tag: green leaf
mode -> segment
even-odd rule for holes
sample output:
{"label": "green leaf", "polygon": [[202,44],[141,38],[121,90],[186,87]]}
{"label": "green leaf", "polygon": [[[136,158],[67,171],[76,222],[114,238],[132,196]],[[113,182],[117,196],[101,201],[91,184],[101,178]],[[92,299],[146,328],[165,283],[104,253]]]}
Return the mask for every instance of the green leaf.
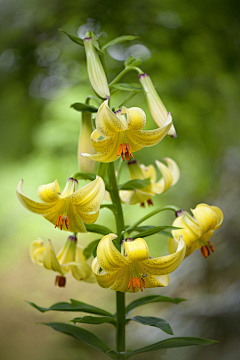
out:
{"label": "green leaf", "polygon": [[92,232],[104,235],[108,235],[108,234],[113,232],[113,231],[106,227],[101,225],[95,224],[85,224],[85,226],[88,232]]}
{"label": "green leaf", "polygon": [[117,360],[126,359],[126,355],[130,354],[133,351],[130,349],[126,350],[128,351],[122,352],[118,352],[112,349],[113,350],[108,351],[106,354],[110,356],[112,358]]}
{"label": "green leaf", "polygon": [[100,338],[91,332],[87,330],[77,326],[63,323],[40,323],[50,327],[56,331],[69,335],[77,339],[82,341],[92,347],[105,353],[107,353],[110,349],[108,345],[103,342]]}
{"label": "green leaf", "polygon": [[126,314],[137,307],[151,303],[162,302],[168,302],[177,304],[183,301],[186,301],[186,299],[180,298],[172,298],[164,296],[158,295],[148,295],[150,296],[143,297],[135,300],[129,304],[127,305],[125,310]]}
{"label": "green leaf", "polygon": [[78,180],[92,180],[90,181],[96,180],[96,175],[91,173],[83,173],[79,172],[75,174],[74,173],[73,177]]}
{"label": "green leaf", "polygon": [[143,179],[145,180],[137,179],[133,179],[135,180],[131,180],[123,184],[119,185],[119,190],[127,190],[142,189],[150,185],[150,179]]}
{"label": "green leaf", "polygon": [[128,358],[134,355],[136,355],[140,353],[158,350],[163,349],[179,347],[182,347],[196,345],[210,345],[217,342],[217,341],[199,338],[191,337],[174,337],[176,338],[172,338],[161,341],[158,342],[145,347],[143,347],[133,351],[127,355],[126,354],[126,358]]}
{"label": "green leaf", "polygon": [[71,40],[79,45],[84,46],[84,43],[83,39],[80,38],[76,36],[69,34],[64,30],[62,29],[58,29],[67,35]]}
{"label": "green leaf", "polygon": [[134,40],[135,39],[139,37],[137,36],[128,35],[125,35],[118,37],[110,41],[104,45],[102,46],[102,50],[105,50],[111,46],[121,42]]}
{"label": "green leaf", "polygon": [[83,112],[89,112],[93,113],[98,111],[98,108],[94,106],[87,104],[79,102],[75,103],[74,103],[69,107],[73,108],[78,111]]}
{"label": "green leaf", "polygon": [[104,204],[100,205],[101,210],[102,208],[106,208],[110,210],[115,214],[117,213],[117,208],[115,204]]}
{"label": "green leaf", "polygon": [[119,83],[112,85],[112,87],[118,89],[118,90],[129,91],[141,92],[143,91],[142,87],[138,84]]}
{"label": "green leaf", "polygon": [[[159,226],[155,227],[155,226],[147,230],[140,232],[137,234],[131,237],[134,239],[138,238],[139,236],[143,238],[154,234],[157,233],[158,233],[166,229],[176,229],[176,227],[172,226]],[[131,230],[134,231],[134,230],[135,229]]]}
{"label": "green leaf", "polygon": [[160,329],[166,333],[170,335],[174,335],[169,323],[165,320],[160,318],[154,317],[149,317],[137,316],[133,316],[135,317],[131,317],[130,319],[141,324],[145,325],[152,326],[156,327]]}
{"label": "green leaf", "polygon": [[54,304],[48,308],[40,307],[35,304],[31,302],[27,303],[32,306],[41,312],[52,311],[67,311],[80,312],[84,312],[101,315],[105,316],[109,316],[115,319],[114,315],[104,310],[94,306],[72,299],[70,299],[71,303],[65,302],[61,302]]}
{"label": "green leaf", "polygon": [[124,66],[127,67],[134,66],[132,67],[137,67],[141,65],[142,63],[142,59],[139,57],[133,57],[132,55],[124,61]]}
{"label": "green leaf", "polygon": [[94,32],[90,31],[88,32],[91,34],[92,40],[94,46],[97,50],[98,52],[103,53],[102,49],[101,48],[99,43],[98,38]]}
{"label": "green leaf", "polygon": [[77,323],[97,324],[109,323],[115,325],[117,324],[115,320],[111,317],[107,316],[99,317],[89,316],[85,316],[83,317],[77,317],[71,320],[70,321],[70,322]]}
{"label": "green leaf", "polygon": [[88,245],[85,249],[84,247],[83,254],[86,258],[87,259],[91,256],[94,248],[97,247],[98,244],[101,239],[96,239],[98,240],[95,240],[89,244]]}

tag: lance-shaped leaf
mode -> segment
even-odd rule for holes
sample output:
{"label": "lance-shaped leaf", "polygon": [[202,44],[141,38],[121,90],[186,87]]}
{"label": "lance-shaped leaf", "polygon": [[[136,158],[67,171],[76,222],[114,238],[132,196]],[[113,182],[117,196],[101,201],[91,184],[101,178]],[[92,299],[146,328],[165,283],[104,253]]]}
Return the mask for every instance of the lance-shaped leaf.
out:
{"label": "lance-shaped leaf", "polygon": [[113,88],[124,91],[132,91],[139,92],[143,91],[142,87],[137,84],[120,83],[112,85]]}
{"label": "lance-shaped leaf", "polygon": [[101,204],[100,206],[101,210],[102,208],[106,208],[110,210],[115,214],[117,213],[117,208],[115,204]]}
{"label": "lance-shaped leaf", "polygon": [[104,226],[96,224],[86,224],[86,229],[88,232],[92,232],[104,235],[108,235],[109,233],[113,233],[111,232],[113,231],[108,228]]}
{"label": "lance-shaped leaf", "polygon": [[89,244],[88,245],[85,249],[84,247],[83,254],[86,258],[87,260],[92,254],[93,250],[98,244],[101,239],[96,239],[98,240],[95,240]]}
{"label": "lance-shaped leaf", "polygon": [[101,48],[99,43],[98,38],[94,32],[90,31],[89,31],[87,36],[92,37],[93,44],[95,48],[96,48],[99,53],[103,53],[102,49]]}
{"label": "lance-shaped leaf", "polygon": [[80,180],[92,180],[96,178],[96,175],[95,175],[91,173],[87,173],[77,172],[79,173],[75,173],[73,176],[75,179]]}
{"label": "lance-shaped leaf", "polygon": [[67,35],[71,40],[79,45],[84,46],[84,44],[83,39],[80,38],[76,36],[69,34],[64,30],[62,29],[58,29]]}
{"label": "lance-shaped leaf", "polygon": [[129,304],[127,305],[125,310],[126,314],[137,307],[151,303],[162,302],[166,302],[173,303],[177,304],[183,301],[185,301],[188,299],[178,298],[171,298],[166,296],[156,295],[148,295],[150,296],[142,297],[140,298],[135,300]]}
{"label": "lance-shaped leaf", "polygon": [[160,318],[154,317],[132,316],[134,317],[131,317],[130,320],[132,320],[141,324],[145,325],[152,326],[156,327],[160,329],[166,333],[170,335],[174,335],[171,327],[169,323],[165,320]]}
{"label": "lance-shaped leaf", "polygon": [[135,39],[139,37],[137,36],[128,35],[125,35],[118,37],[110,41],[104,45],[102,46],[102,50],[105,50],[111,46],[121,42],[134,40]]}
{"label": "lance-shaped leaf", "polygon": [[52,311],[61,311],[80,312],[84,312],[101,315],[105,316],[109,316],[115,319],[114,315],[100,308],[72,299],[70,299],[70,303],[66,302],[61,302],[54,304],[48,308],[41,307],[31,302],[27,303],[41,312]]}
{"label": "lance-shaped leaf", "polygon": [[128,190],[141,189],[147,187],[149,184],[150,186],[150,179],[145,179],[143,180],[139,179],[136,179],[128,181],[126,183],[119,185],[119,190]]}
{"label": "lance-shaped leaf", "polygon": [[[139,226],[134,228],[134,231],[142,232],[145,231],[149,230],[154,228],[156,226],[146,225],[142,225],[144,226]],[[158,232],[166,236],[171,237],[172,237],[172,234],[169,232],[163,230],[163,231]],[[132,232],[133,230],[129,231]]]}
{"label": "lance-shaped leaf", "polygon": [[172,229],[172,226],[156,226],[158,227],[153,227],[147,230],[140,232],[137,234],[131,237],[134,239],[138,238],[140,235],[141,237],[142,238],[152,235],[156,233],[158,233],[166,229]]}
{"label": "lance-shaped leaf", "polygon": [[83,112],[89,112],[93,113],[98,111],[98,108],[94,106],[87,104],[79,102],[75,103],[74,103],[69,107],[73,108],[78,111]]}
{"label": "lance-shaped leaf", "polygon": [[181,347],[196,345],[210,345],[217,342],[217,341],[200,338],[190,337],[174,337],[176,338],[172,338],[157,342],[148,346],[137,349],[126,355],[126,358],[128,358],[134,355],[135,355],[146,352],[153,351],[170,348]]}
{"label": "lance-shaped leaf", "polygon": [[89,316],[85,316],[83,317],[77,317],[69,321],[69,322],[78,323],[82,323],[93,324],[97,325],[98,324],[109,323],[114,325],[115,327],[117,324],[116,320],[115,320],[111,317],[107,316],[99,317]]}
{"label": "lance-shaped leaf", "polygon": [[135,57],[131,56],[124,61],[124,66],[127,67],[134,66],[132,67],[137,67],[141,65],[142,61],[143,60],[139,57]]}
{"label": "lance-shaped leaf", "polygon": [[105,353],[110,350],[109,346],[103,342],[100,338],[91,332],[87,330],[74,325],[67,324],[63,323],[42,323],[40,324],[46,325],[50,327],[56,331],[69,335],[77,339],[82,341],[88,345],[96,349],[104,352]]}

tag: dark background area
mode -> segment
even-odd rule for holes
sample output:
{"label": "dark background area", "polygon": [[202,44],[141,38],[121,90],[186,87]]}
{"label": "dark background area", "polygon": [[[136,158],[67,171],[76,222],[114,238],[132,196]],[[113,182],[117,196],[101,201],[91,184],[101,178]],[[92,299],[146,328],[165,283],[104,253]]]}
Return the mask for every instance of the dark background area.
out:
{"label": "dark background area", "polygon": [[[162,360],[184,360],[199,359],[237,360],[240,356],[239,343],[240,297],[239,274],[240,270],[239,259],[240,158],[239,145],[240,21],[240,6],[238,1],[160,1],[154,0],[122,1],[117,4],[111,1],[87,1],[1,0],[0,38],[1,136],[0,180],[2,205],[0,209],[1,229],[0,257],[1,279],[1,347],[4,359],[20,359],[51,360],[107,358],[79,342],[34,323],[44,321],[67,321],[72,317],[68,314],[54,313],[40,314],[26,304],[24,300],[34,301],[41,306],[48,306],[57,301],[66,301],[71,297],[114,311],[114,292],[91,284],[79,283],[69,278],[67,287],[63,289],[53,287],[54,274],[31,264],[28,254],[28,246],[36,238],[51,239],[57,249],[63,244],[66,235],[56,230],[42,218],[28,212],[17,202],[14,189],[21,178],[25,178],[24,189],[26,194],[35,198],[37,187],[58,178],[61,188],[65,185],[66,178],[77,171],[77,146],[80,114],[69,107],[72,103],[84,100],[91,90],[87,76],[84,49],[70,41],[58,28],[83,37],[87,30],[96,31],[102,44],[118,36],[128,34],[140,36],[135,41],[120,44],[109,49],[106,58],[108,81],[112,80],[123,67],[123,60],[131,55],[143,57],[142,69],[150,75],[166,107],[172,113],[178,136],[175,140],[166,137],[157,147],[141,150],[136,155],[137,159],[146,165],[167,156],[173,158],[181,169],[181,178],[177,185],[154,201],[155,206],[173,204],[188,210],[203,202],[221,207],[225,217],[223,226],[214,236],[215,253],[206,260],[197,252],[190,256],[170,278],[170,285],[165,289],[146,290],[145,294],[160,294],[192,299],[179,305],[152,305],[138,310],[136,314],[156,316],[168,319],[176,336],[199,336],[219,340],[217,345],[173,350],[162,353]],[[127,346],[133,349],[167,337],[158,330],[130,323],[127,334]],[[103,339],[114,347],[114,333],[108,324],[95,328],[85,327],[97,332]],[[143,94],[138,94],[127,106],[141,106],[147,114],[149,128],[154,128]],[[123,207],[129,223],[149,210],[136,207]],[[97,222],[103,224],[112,221],[111,215],[103,209]],[[173,218],[169,215],[154,218],[155,224],[172,223]],[[159,359],[159,353],[140,355],[137,359]],[[86,245],[94,236],[82,234],[79,240]],[[136,74],[131,74],[122,81],[137,82]],[[133,295],[127,294],[128,301],[133,300]],[[111,105],[117,105],[117,96]]]}

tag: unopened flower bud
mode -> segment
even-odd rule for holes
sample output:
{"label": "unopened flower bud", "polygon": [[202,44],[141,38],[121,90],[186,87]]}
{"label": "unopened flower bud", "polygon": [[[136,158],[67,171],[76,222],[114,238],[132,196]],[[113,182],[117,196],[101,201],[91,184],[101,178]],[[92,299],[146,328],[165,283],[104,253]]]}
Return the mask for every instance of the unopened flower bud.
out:
{"label": "unopened flower bud", "polygon": [[84,153],[94,154],[95,152],[92,146],[90,138],[92,132],[91,113],[89,112],[82,112],[82,116],[81,123],[79,138],[78,147],[78,161],[79,167],[81,172],[86,173],[93,173],[95,165],[95,161],[91,160],[87,157],[84,157],[79,154]]}
{"label": "unopened flower bud", "polygon": [[92,87],[94,91],[100,98],[105,99],[109,99],[110,97],[110,93],[109,91],[107,79],[101,62],[98,54],[93,44],[93,42],[92,37],[86,37],[84,40],[84,45],[86,54],[87,64],[88,73],[90,82]]}
{"label": "unopened flower bud", "polygon": [[[149,109],[150,112],[153,119],[157,126],[161,128],[162,127],[166,125],[167,119],[169,113],[167,111],[156,90],[152,82],[150,77],[146,73],[138,75],[139,79],[139,80],[144,90],[146,97]],[[177,137],[176,131],[173,124],[167,134],[168,135],[174,138]]]}

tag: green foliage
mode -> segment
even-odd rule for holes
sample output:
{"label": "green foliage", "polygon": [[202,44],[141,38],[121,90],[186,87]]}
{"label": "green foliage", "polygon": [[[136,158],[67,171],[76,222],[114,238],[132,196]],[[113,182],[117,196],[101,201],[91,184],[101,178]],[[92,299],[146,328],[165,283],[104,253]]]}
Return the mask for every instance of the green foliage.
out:
{"label": "green foliage", "polygon": [[98,324],[109,323],[115,326],[117,325],[116,320],[115,320],[111,317],[105,316],[101,317],[85,316],[83,317],[77,317],[71,320],[69,320],[69,322],[78,323],[84,323],[98,325]]}
{"label": "green foliage", "polygon": [[[171,226],[153,226],[148,229],[143,231],[141,231],[137,234],[132,236],[133,239],[135,239],[139,237],[143,238],[149,236],[154,235],[152,234],[160,233],[166,229],[178,229],[177,227]],[[135,229],[131,230],[134,231],[135,231]]]}
{"label": "green foliage", "polygon": [[87,260],[91,255],[92,255],[94,250],[96,249],[98,244],[101,239],[97,239],[97,240],[92,241],[94,242],[89,243],[87,247],[84,248],[83,253]]}
{"label": "green foliage", "polygon": [[73,108],[78,111],[83,112],[89,112],[94,113],[98,111],[98,108],[94,106],[79,102],[75,103],[74,103],[69,107]]}
{"label": "green foliage", "polygon": [[85,312],[100,315],[107,316],[111,317],[115,319],[114,315],[104,310],[94,306],[72,299],[70,299],[70,303],[66,302],[61,302],[54,304],[48,308],[41,307],[31,302],[26,302],[30,305],[38,310],[43,313],[49,311],[54,311],[81,312]]}
{"label": "green foliage", "polygon": [[110,41],[102,46],[102,50],[105,50],[111,46],[117,44],[121,42],[134,40],[134,39],[138,38],[138,36],[126,35],[122,35],[124,36],[120,36]]}
{"label": "green foliage", "polygon": [[62,29],[58,29],[67,35],[73,42],[79,45],[84,46],[84,42],[83,39],[80,38],[76,36],[72,35],[68,33],[64,30]]}
{"label": "green foliage", "polygon": [[106,344],[97,336],[91,332],[87,330],[74,325],[67,324],[63,323],[43,323],[41,324],[46,325],[50,327],[56,331],[69,335],[77,339],[82,341],[88,345],[96,349],[104,352],[105,353],[110,350],[110,349],[107,344]]}
{"label": "green foliage", "polygon": [[93,223],[95,224],[85,224],[85,226],[88,232],[92,232],[104,235],[106,235],[113,232],[112,231],[112,230],[104,226],[100,225]]}
{"label": "green foliage", "polygon": [[142,189],[150,185],[150,179],[145,179],[143,180],[139,179],[136,179],[128,181],[127,182],[118,186],[119,190],[127,190]]}
{"label": "green foliage", "polygon": [[125,60],[124,62],[124,66],[127,67],[131,67],[129,66],[136,67],[137,67],[141,65],[142,63],[142,59],[139,57],[130,56],[130,57]]}
{"label": "green foliage", "polygon": [[153,317],[134,316],[129,319],[144,325],[153,326],[158,328],[170,335],[173,335],[173,332],[171,327],[169,323],[165,320],[160,318],[154,317]]}
{"label": "green foliage", "polygon": [[119,90],[128,91],[132,91],[137,92],[135,93],[141,92],[143,91],[142,87],[138,84],[132,83],[134,84],[122,83],[118,83],[113,85],[112,86],[112,87]]}

